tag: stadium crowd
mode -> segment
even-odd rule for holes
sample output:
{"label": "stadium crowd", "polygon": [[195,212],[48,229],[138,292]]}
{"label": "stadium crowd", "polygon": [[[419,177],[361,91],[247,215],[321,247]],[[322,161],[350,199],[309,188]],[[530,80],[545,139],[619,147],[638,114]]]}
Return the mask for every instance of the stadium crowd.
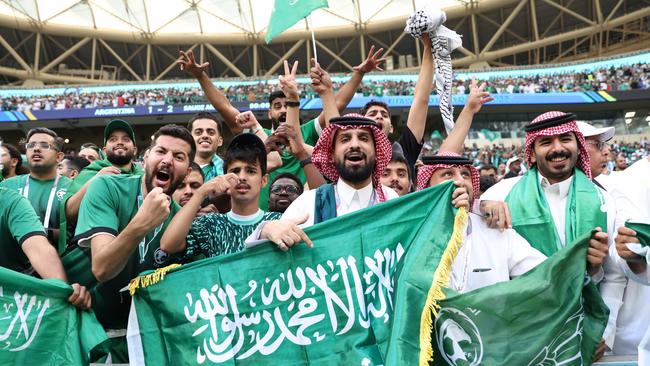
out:
{"label": "stadium crowd", "polygon": [[[650,88],[650,64],[645,63],[606,69],[592,70],[576,73],[542,76],[510,78],[498,78],[486,80],[486,91],[493,94],[604,91],[646,89]],[[47,110],[116,107],[138,105],[142,106],[166,104],[179,104],[208,102],[201,88],[171,89],[162,89],[153,87],[149,90],[129,90],[110,92],[79,93],[71,92],[64,95],[18,96],[2,97],[2,110],[8,111]],[[415,81],[375,80],[361,83],[355,92],[362,96],[390,96],[413,95],[415,88]],[[223,93],[232,101],[238,102],[267,100],[277,85],[266,81],[253,84],[228,86],[223,89]],[[455,80],[452,86],[452,94],[469,94],[470,80]],[[301,98],[314,98],[318,96],[307,86],[301,85],[299,89]],[[346,83],[334,81],[333,88],[337,91]],[[437,94],[434,87],[431,94]]]}
{"label": "stadium crowd", "polygon": [[[225,122],[204,111],[189,119],[187,126],[167,125],[158,129],[144,155],[142,166],[136,163],[135,129],[125,120],[112,120],[104,127],[103,146],[84,144],[77,157],[63,155],[63,140],[49,128],[34,128],[26,133],[24,144],[27,159],[25,167],[8,140],[0,148],[2,163],[0,241],[0,266],[46,278],[59,278],[74,284],[70,303],[84,309],[92,308],[112,340],[111,362],[128,362],[126,330],[131,298],[121,290],[143,271],[241,251],[269,241],[285,252],[301,242],[313,246],[304,228],[453,180],[453,196],[444,198],[461,212],[469,212],[468,225],[461,228],[465,242],[451,266],[448,286],[461,294],[523,275],[583,235],[590,235],[587,254],[581,261],[588,279],[583,286],[599,285],[602,299],[584,306],[588,310],[607,305],[610,316],[601,339],[592,346],[594,361],[606,354],[631,355],[650,351],[640,344],[650,325],[650,312],[644,311],[650,298],[650,253],[638,245],[641,235],[625,226],[626,219],[650,220],[650,161],[647,138],[634,144],[616,143],[613,128],[598,128],[576,121],[574,114],[554,111],[545,112],[526,125],[526,143],[520,147],[463,147],[473,119],[493,93],[633,87],[648,87],[647,64],[580,75],[456,84],[456,92],[468,93],[467,102],[437,152],[423,152],[423,139],[434,74],[431,40],[425,34],[421,39],[424,51],[417,85],[382,84],[385,93],[405,93],[414,97],[405,129],[395,137],[387,104],[372,100],[357,113],[339,116],[361,86],[364,75],[378,69],[382,53],[371,48],[366,60],[356,67],[349,81],[335,88],[329,75],[316,62],[310,67],[309,85],[299,85],[296,76],[297,65],[286,62],[277,88],[219,90],[206,73],[208,63],[198,64],[192,52],[181,52],[180,68],[199,81],[202,91],[171,92],[182,101],[205,96]],[[50,107],[85,107],[99,103],[149,103],[170,98],[169,90],[115,95],[75,96],[52,100]],[[234,94],[268,93],[270,129],[263,128],[250,111],[240,112],[231,103]],[[301,124],[298,98],[308,90],[324,101],[320,116]],[[235,136],[224,149],[223,128],[228,128]],[[37,101],[15,100],[10,105],[34,106]],[[80,251],[90,258],[87,262],[73,262]]]}

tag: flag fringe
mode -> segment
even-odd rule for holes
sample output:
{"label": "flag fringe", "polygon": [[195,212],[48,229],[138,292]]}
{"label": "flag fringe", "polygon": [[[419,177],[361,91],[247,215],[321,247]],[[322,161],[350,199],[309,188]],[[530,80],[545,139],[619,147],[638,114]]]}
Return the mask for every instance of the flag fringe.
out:
{"label": "flag fringe", "polygon": [[451,271],[451,267],[463,243],[463,231],[466,226],[468,218],[467,212],[464,208],[460,208],[455,217],[453,231],[434,274],[432,284],[428,292],[426,301],[422,312],[420,328],[420,343],[419,366],[427,366],[433,358],[433,348],[431,336],[434,317],[438,317],[438,312],[440,308],[439,301],[444,300],[445,296],[443,289],[447,287],[449,282]]}
{"label": "flag fringe", "polygon": [[173,269],[182,266],[179,264],[172,264],[162,268],[157,269],[152,273],[135,277],[129,284],[129,291],[131,296],[133,296],[137,288],[144,288],[162,281],[167,273],[168,272]]}

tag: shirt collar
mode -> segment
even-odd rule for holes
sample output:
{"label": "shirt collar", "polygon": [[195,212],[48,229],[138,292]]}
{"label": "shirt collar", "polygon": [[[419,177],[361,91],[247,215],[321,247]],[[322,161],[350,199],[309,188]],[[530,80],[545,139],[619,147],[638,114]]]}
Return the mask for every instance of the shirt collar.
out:
{"label": "shirt collar", "polygon": [[568,178],[563,181],[553,184],[550,183],[546,177],[542,176],[540,172],[537,172],[538,176],[539,182],[544,192],[558,194],[562,198],[567,196],[571,186],[572,180],[574,176],[573,174]]}
{"label": "shirt collar", "polygon": [[357,190],[346,183],[340,178],[337,183],[337,191],[339,198],[341,202],[348,206],[350,205],[356,191],[358,194],[359,202],[362,204],[367,204],[370,200],[371,196],[373,192],[373,185],[371,181],[367,186]]}

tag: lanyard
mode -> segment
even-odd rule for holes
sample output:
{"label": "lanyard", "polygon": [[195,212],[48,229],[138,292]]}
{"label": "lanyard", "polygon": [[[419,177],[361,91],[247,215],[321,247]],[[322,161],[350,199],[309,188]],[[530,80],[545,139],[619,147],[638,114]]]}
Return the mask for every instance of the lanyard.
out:
{"label": "lanyard", "polygon": [[[146,240],[147,235],[145,235],[139,244],[138,248],[140,261],[139,262],[140,264],[144,263],[146,254],[151,243],[159,234],[164,224],[164,220],[154,231],[153,238]],[[138,211],[142,205],[143,201],[142,188],[140,184],[137,200]]]}
{"label": "lanyard", "polygon": [[[49,195],[45,216],[43,220],[43,225],[46,230],[49,228],[49,223],[51,215],[52,209],[52,204],[55,196],[59,181],[60,175],[57,174]],[[29,199],[28,194],[29,196],[29,190],[30,176],[31,175],[27,174],[25,180],[24,188],[23,189],[22,194],[25,198]]]}

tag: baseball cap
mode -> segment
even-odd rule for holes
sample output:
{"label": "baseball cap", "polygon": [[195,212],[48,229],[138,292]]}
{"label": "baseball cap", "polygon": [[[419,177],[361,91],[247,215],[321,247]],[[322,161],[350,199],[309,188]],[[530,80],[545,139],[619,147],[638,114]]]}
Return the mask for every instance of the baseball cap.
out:
{"label": "baseball cap", "polygon": [[577,124],[580,131],[584,136],[585,138],[594,136],[598,136],[600,142],[604,142],[609,140],[614,137],[615,132],[615,128],[613,127],[596,128],[590,124],[584,122],[578,121]]}
{"label": "baseball cap", "polygon": [[110,136],[113,131],[118,130],[122,130],[126,132],[132,140],[135,145],[136,142],[134,132],[130,124],[123,120],[118,119],[114,119],[109,121],[104,130],[104,144],[105,146],[109,136]]}

